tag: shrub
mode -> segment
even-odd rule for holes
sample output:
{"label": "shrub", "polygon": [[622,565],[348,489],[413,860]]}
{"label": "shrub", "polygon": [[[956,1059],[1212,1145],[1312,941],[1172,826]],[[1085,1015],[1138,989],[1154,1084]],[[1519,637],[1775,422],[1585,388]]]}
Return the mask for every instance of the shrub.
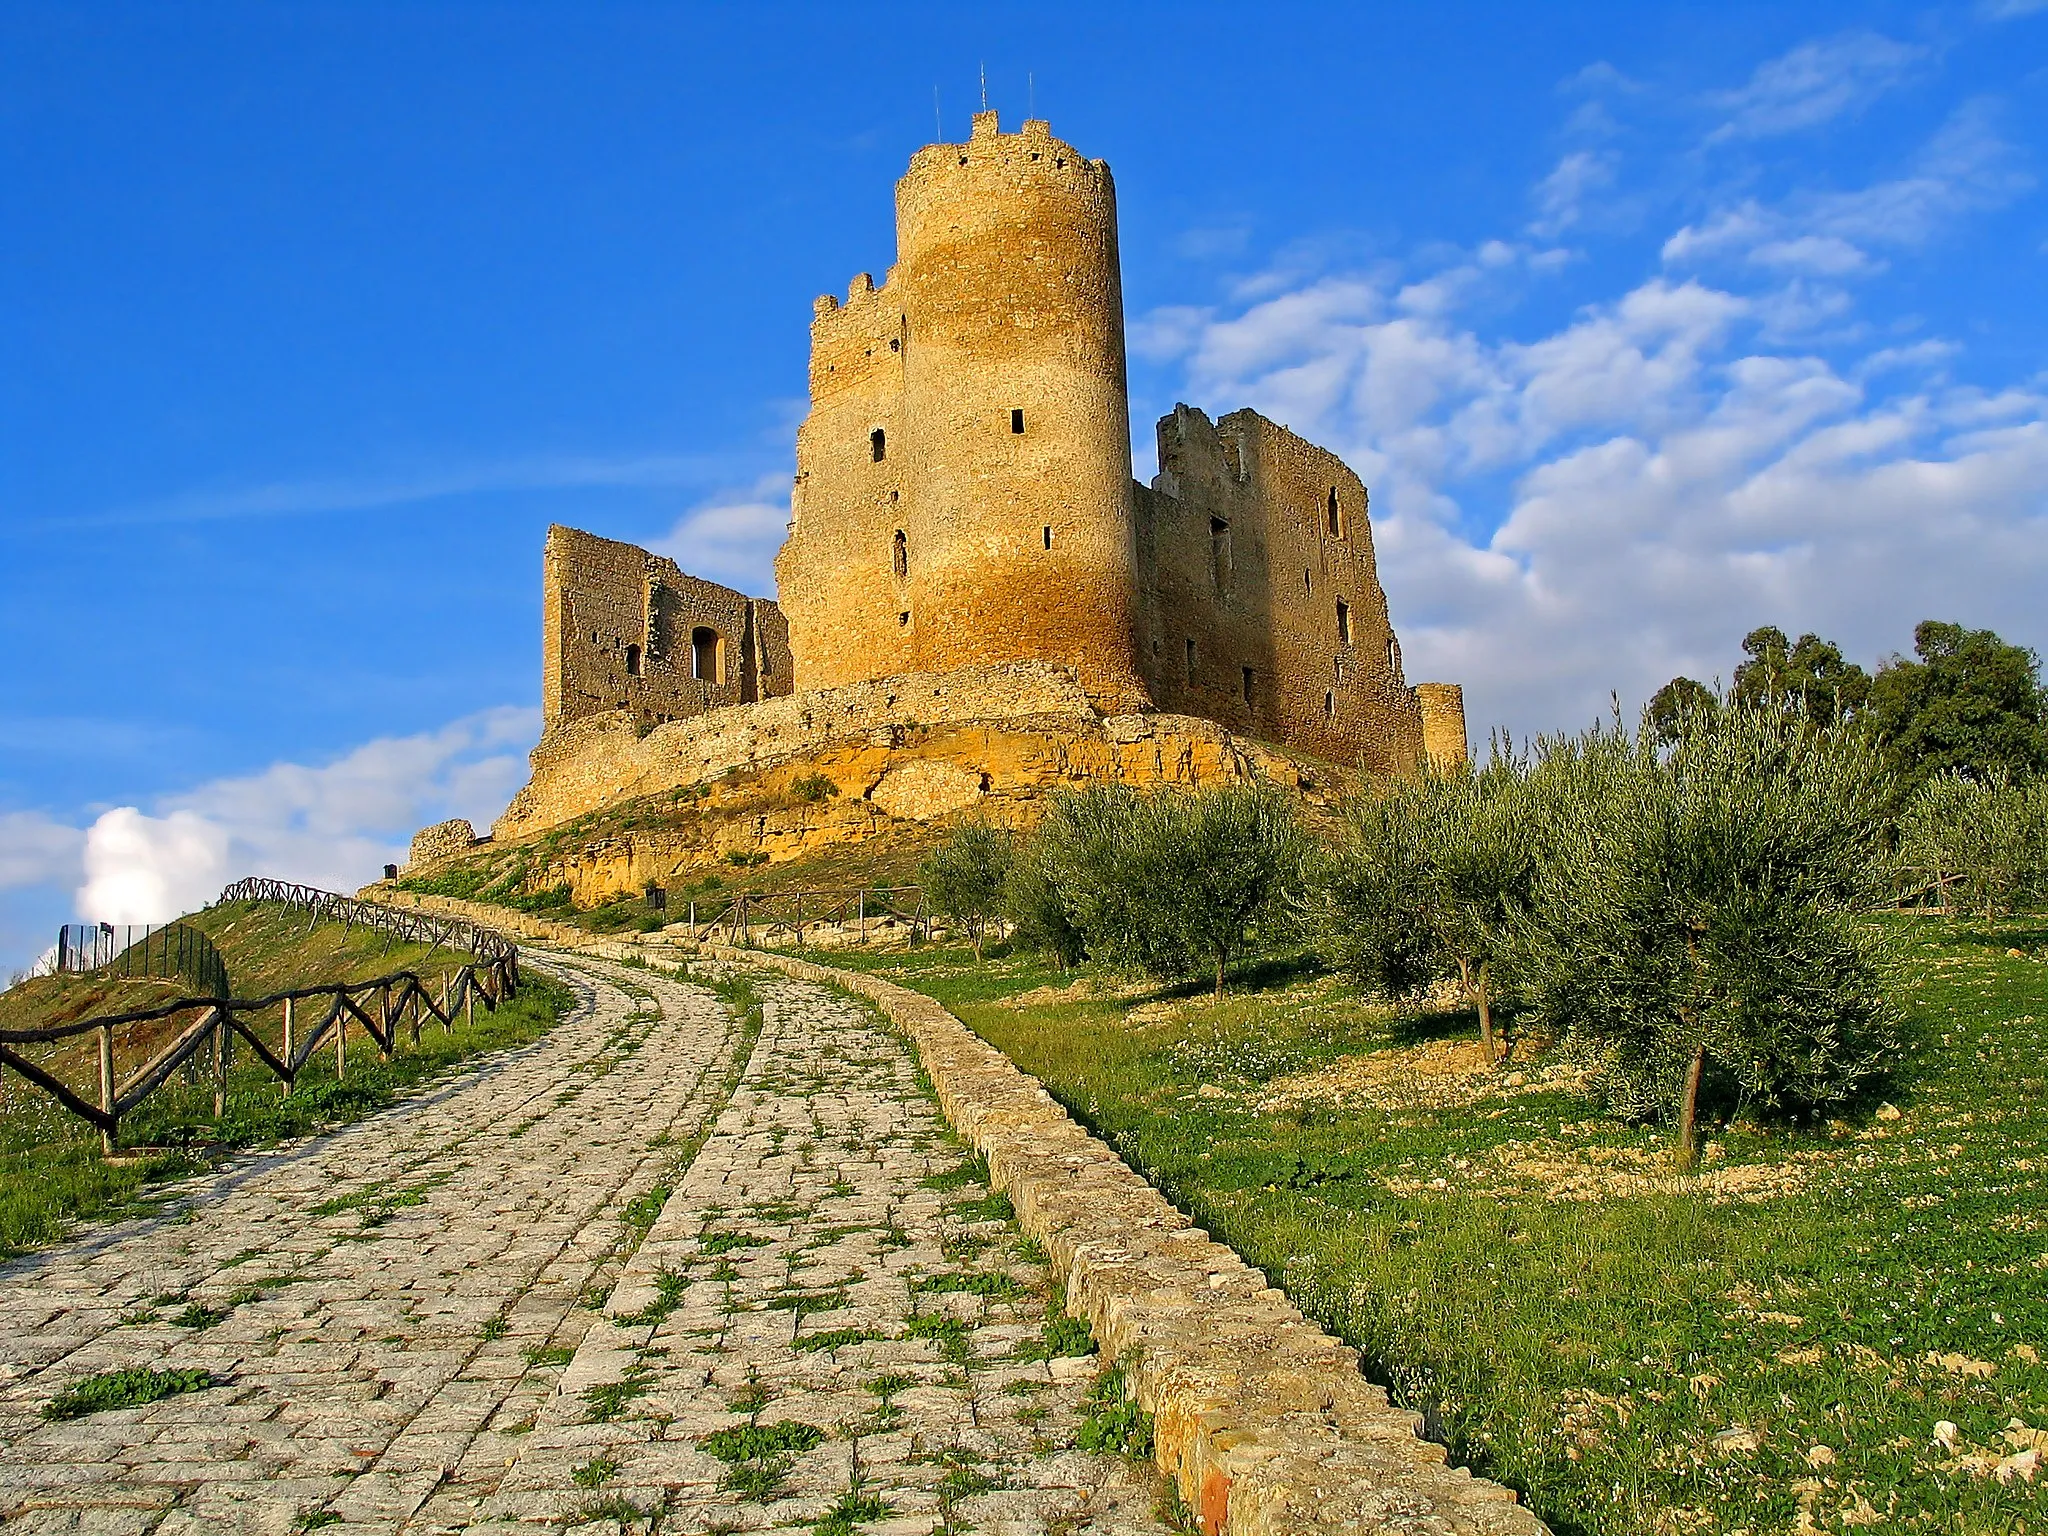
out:
{"label": "shrub", "polygon": [[1703,1090],[1777,1115],[1811,1116],[1849,1101],[1882,1067],[1895,1045],[1896,1011],[1883,989],[1875,940],[1852,916],[1889,889],[1891,869],[1883,848],[1892,782],[1870,738],[1859,731],[1817,728],[1789,713],[1742,710],[1686,716],[1669,755],[1659,755],[1648,722],[1635,740],[1619,729],[1544,744],[1530,787],[1540,803],[1542,848],[1521,945],[1532,1005],[1593,1061],[1612,1105],[1628,1114],[1675,1118],[1677,1162],[1689,1169],[1695,1160],[1695,1124]]}
{"label": "shrub", "polygon": [[1062,972],[1079,963],[1085,954],[1085,941],[1055,878],[1045,839],[1040,835],[1024,847],[1014,860],[1003,893],[1003,912],[1012,925],[1012,941],[1016,945],[1051,956]]}
{"label": "shrub", "polygon": [[797,803],[810,805],[819,804],[839,793],[837,785],[823,773],[813,772],[800,776],[791,782],[788,793],[791,799]]}
{"label": "shrub", "polygon": [[919,867],[919,879],[933,910],[964,925],[978,960],[982,957],[988,925],[999,917],[1015,856],[1012,834],[981,820],[963,822]]}
{"label": "shrub", "polygon": [[147,1405],[173,1395],[210,1388],[216,1382],[205,1369],[152,1370],[139,1368],[104,1373],[82,1379],[44,1404],[41,1416],[54,1421],[72,1419],[103,1411]]}
{"label": "shrub", "polygon": [[1211,974],[1220,997],[1228,964],[1244,947],[1280,929],[1289,916],[1286,898],[1302,869],[1304,844],[1290,806],[1279,791],[1264,786],[1234,785],[1192,792],[1160,791],[1143,795],[1101,785],[1057,797],[1040,830],[1048,877],[1091,956],[1133,964],[1166,979]]}
{"label": "shrub", "polygon": [[1977,781],[1952,772],[1929,777],[1912,797],[1901,820],[1901,861],[1932,884],[1945,911],[1951,906],[1951,894],[1989,918],[2048,888],[2048,780],[2017,788],[2001,773]]}

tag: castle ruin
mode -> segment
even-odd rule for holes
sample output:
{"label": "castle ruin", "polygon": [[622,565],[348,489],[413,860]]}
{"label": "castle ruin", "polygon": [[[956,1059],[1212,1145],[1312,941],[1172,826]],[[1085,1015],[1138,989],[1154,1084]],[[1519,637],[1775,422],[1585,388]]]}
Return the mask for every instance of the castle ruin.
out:
{"label": "castle ruin", "polygon": [[[645,733],[725,707],[848,689],[847,727],[886,724],[886,708],[855,686],[996,667],[1042,693],[1041,671],[1067,676],[1098,719],[1177,715],[1370,773],[1401,773],[1466,754],[1462,691],[1453,684],[1408,684],[1375,565],[1367,487],[1338,457],[1246,408],[1215,419],[1185,404],[1157,423],[1159,472],[1149,487],[1133,481],[1115,190],[1111,173],[1033,120],[1011,134],[983,111],[968,142],[923,147],[896,188],[898,257],[881,284],[861,273],[843,303],[826,295],[813,306],[808,413],[798,430],[791,522],[775,564],[780,605],[684,574],[671,559],[564,527],[550,530],[544,563],[546,733],[534,762],[557,762],[606,717]],[[841,711],[824,703],[797,711],[806,731]],[[977,689],[929,689],[971,711]]]}

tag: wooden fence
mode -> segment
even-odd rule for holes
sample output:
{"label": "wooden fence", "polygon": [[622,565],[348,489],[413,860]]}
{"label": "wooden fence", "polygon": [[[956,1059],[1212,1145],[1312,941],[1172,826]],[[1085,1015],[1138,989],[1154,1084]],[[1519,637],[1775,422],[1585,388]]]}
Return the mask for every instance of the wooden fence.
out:
{"label": "wooden fence", "polygon": [[686,918],[693,943],[713,937],[740,947],[773,943],[778,935],[790,936],[802,947],[807,929],[830,925],[855,934],[865,944],[872,929],[887,926],[905,927],[919,941],[930,940],[932,917],[920,885],[765,893],[743,892],[714,904],[690,900]]}
{"label": "wooden fence", "polygon": [[[323,918],[383,931],[398,940],[469,953],[471,958],[443,973],[434,991],[418,971],[406,970],[364,981],[320,984],[255,998],[184,997],[154,1007],[35,1028],[0,1030],[0,1065],[12,1069],[100,1131],[107,1154],[119,1148],[120,1122],[203,1050],[210,1050],[215,1116],[223,1114],[232,1042],[238,1035],[288,1094],[315,1053],[331,1045],[337,1079],[345,1072],[349,1026],[354,1024],[388,1061],[403,1031],[415,1045],[428,1018],[451,1030],[457,1010],[472,1018],[479,997],[490,1011],[517,993],[518,949],[500,933],[466,921],[380,907],[345,896],[279,881],[251,879],[227,887],[220,900],[276,902],[309,912],[308,931]],[[21,1046],[50,1045],[86,1036],[97,1036],[97,1094],[77,1091],[49,1068],[23,1056]],[[126,1076],[116,1077],[117,1033],[134,1034],[165,1020],[175,1021],[172,1035]],[[279,1014],[278,1046],[274,1049],[260,1026],[271,1009]],[[175,1026],[188,1013],[193,1021]]]}

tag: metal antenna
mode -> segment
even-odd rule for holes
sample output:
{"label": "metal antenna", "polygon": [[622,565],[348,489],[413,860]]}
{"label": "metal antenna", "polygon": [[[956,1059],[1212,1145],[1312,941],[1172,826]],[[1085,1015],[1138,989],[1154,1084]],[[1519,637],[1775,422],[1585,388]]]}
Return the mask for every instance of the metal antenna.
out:
{"label": "metal antenna", "polygon": [[980,84],[981,110],[986,113],[988,106],[987,97],[985,60],[980,64]]}
{"label": "metal antenna", "polygon": [[943,142],[943,129],[940,111],[940,101],[939,88],[935,82],[934,91],[935,134],[935,142]]}

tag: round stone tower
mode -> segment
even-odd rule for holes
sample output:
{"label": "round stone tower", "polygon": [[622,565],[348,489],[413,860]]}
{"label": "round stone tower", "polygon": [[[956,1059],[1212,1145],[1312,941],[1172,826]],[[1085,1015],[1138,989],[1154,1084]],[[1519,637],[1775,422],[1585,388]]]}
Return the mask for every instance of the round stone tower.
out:
{"label": "round stone tower", "polygon": [[1041,120],[1004,135],[990,111],[976,116],[968,143],[922,148],[897,186],[898,261],[879,290],[857,284],[846,308],[823,299],[813,327],[812,412],[800,433],[793,525],[776,570],[803,688],[898,672],[1038,659],[1072,667],[1099,708],[1115,713],[1147,704],[1135,652],[1136,556],[1115,188],[1108,167],[1055,138]]}

